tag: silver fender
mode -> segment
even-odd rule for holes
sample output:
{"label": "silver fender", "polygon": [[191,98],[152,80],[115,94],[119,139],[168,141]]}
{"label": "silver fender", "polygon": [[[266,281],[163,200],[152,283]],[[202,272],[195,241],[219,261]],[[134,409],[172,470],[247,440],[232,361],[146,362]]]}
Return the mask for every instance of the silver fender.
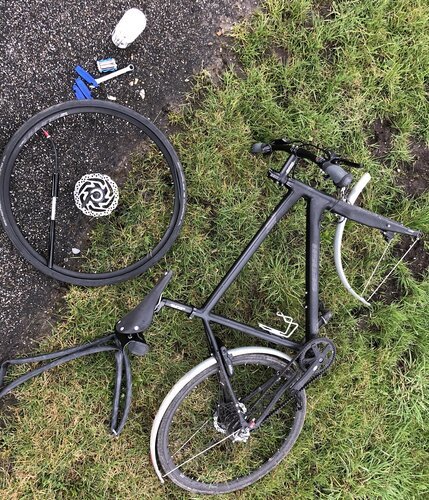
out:
{"label": "silver fender", "polygon": [[[186,384],[198,374],[216,363],[215,357],[210,357],[196,366],[184,375],[173,387],[165,397],[155,417],[151,431],[150,442],[150,454],[153,466],[158,477],[163,484],[165,482],[158,464],[156,452],[156,444],[159,427],[162,419],[168,407],[176,396]],[[229,354],[236,356],[246,354],[269,354],[288,361],[292,358],[287,354],[271,348],[260,347],[256,346],[249,346],[247,347],[242,347],[229,350]]]}
{"label": "silver fender", "polygon": [[[341,254],[341,247],[344,230],[347,219],[346,217],[340,222],[338,223],[334,240],[334,258],[336,269],[342,283],[348,292],[366,306],[370,307],[370,305],[364,298],[354,291],[345,275],[342,263]],[[371,179],[370,173],[365,173],[356,184],[351,191],[346,201],[353,205],[361,192]]]}

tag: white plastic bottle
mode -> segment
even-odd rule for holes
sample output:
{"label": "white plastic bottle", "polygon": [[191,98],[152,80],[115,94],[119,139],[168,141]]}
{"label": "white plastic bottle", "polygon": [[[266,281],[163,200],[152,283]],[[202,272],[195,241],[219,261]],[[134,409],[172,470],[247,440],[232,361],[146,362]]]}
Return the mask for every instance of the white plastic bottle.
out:
{"label": "white plastic bottle", "polygon": [[132,8],[126,11],[116,26],[112,34],[112,40],[115,45],[120,48],[126,48],[142,33],[146,26],[146,17],[143,12],[136,8]]}

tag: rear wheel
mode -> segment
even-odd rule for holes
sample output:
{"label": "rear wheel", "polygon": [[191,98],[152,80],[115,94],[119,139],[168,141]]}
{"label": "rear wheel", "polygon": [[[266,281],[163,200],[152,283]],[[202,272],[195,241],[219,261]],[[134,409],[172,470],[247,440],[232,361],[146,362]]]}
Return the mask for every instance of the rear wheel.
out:
{"label": "rear wheel", "polygon": [[[306,409],[306,399],[304,390],[292,397],[289,393],[284,394],[274,408],[275,413],[266,419],[259,428],[246,432],[233,430],[237,419],[235,408],[223,400],[216,363],[197,375],[183,387],[167,408],[160,425],[157,440],[157,455],[165,476],[181,487],[192,492],[211,494],[227,493],[246,487],[258,480],[278,465],[291,449],[303,426]],[[288,361],[272,355],[256,353],[239,355],[232,358],[234,373],[231,380],[235,392],[248,422],[256,421],[274,394],[287,380],[280,376]],[[258,389],[270,382],[275,382],[261,401]]]}
{"label": "rear wheel", "polygon": [[185,183],[182,169],[174,149],[167,139],[150,121],[131,109],[108,101],[89,100],[65,102],[47,109],[34,116],[19,129],[6,146],[0,166],[0,213],[3,226],[12,242],[24,258],[42,272],[56,279],[74,284],[96,286],[120,282],[140,274],[159,260],[173,244],[182,225],[185,208]]}

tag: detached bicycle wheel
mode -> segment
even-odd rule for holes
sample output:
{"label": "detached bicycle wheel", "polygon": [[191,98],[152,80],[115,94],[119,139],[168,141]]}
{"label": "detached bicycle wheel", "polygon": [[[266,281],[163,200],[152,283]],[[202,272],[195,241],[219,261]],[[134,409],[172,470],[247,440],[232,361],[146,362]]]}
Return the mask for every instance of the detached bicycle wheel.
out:
{"label": "detached bicycle wheel", "polygon": [[67,102],[54,106],[35,115],[18,130],[7,145],[0,166],[0,213],[3,227],[14,245],[23,257],[40,271],[55,279],[73,284],[95,286],[117,283],[139,275],[157,262],[169,249],[178,235],[183,222],[186,200],[184,175],[176,153],[167,139],[150,121],[134,111],[112,102],[99,100]]}
{"label": "detached bicycle wheel", "polygon": [[[261,478],[279,464],[290,450],[298,437],[304,423],[306,408],[305,390],[292,397],[286,392],[273,408],[274,413],[265,420],[260,427],[246,433],[232,431],[236,426],[237,415],[233,408],[222,400],[222,390],[219,382],[217,365],[215,364],[198,374],[180,391],[165,412],[159,428],[156,448],[159,461],[164,472],[164,476],[188,491],[209,494],[228,493],[248,486]],[[237,355],[232,358],[234,370],[231,382],[238,397],[247,421],[258,420],[273,395],[287,381],[278,375],[287,365],[286,361],[272,355],[258,353]],[[261,390],[267,382],[273,384],[265,397],[261,399]]]}

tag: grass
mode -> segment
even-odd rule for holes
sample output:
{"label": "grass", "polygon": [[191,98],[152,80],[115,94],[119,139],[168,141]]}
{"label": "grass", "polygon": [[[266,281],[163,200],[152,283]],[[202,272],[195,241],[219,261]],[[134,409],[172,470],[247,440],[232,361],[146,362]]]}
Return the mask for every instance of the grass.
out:
{"label": "grass", "polygon": [[[176,272],[167,295],[199,306],[279,200],[282,192],[265,178],[267,167],[279,165],[279,157],[268,160],[252,158],[247,151],[253,142],[284,136],[307,139],[324,144],[363,164],[373,177],[364,195],[364,206],[428,232],[429,194],[408,198],[397,184],[397,171],[404,161],[412,161],[411,142],[429,142],[427,88],[429,7],[422,0],[323,2],[270,0],[247,22],[236,27],[233,33],[237,61],[215,85],[208,74],[199,75],[187,104],[170,119],[181,131],[172,139],[185,168],[189,195],[188,210],[181,236],[166,258],[141,278],[114,287],[94,289],[70,288],[62,321],[40,347],[42,351],[74,345],[111,329],[117,319],[141,300],[164,269],[171,268]],[[400,266],[395,282],[402,297],[391,302],[387,296],[369,312],[358,310],[356,301],[342,289],[332,263],[333,218],[326,217],[323,226],[321,268],[322,298],[335,315],[324,331],[337,345],[337,360],[331,372],[308,390],[309,404],[304,430],[288,458],[262,481],[235,495],[240,498],[387,498],[426,498],[429,494],[428,412],[429,280],[427,271],[416,281],[406,266]],[[2,498],[187,498],[191,496],[167,482],[164,487],[156,479],[148,457],[150,425],[163,398],[176,380],[207,354],[200,325],[175,312],[163,310],[145,336],[152,349],[147,357],[133,359],[134,397],[130,420],[118,441],[107,434],[112,386],[113,359],[106,355],[78,361],[45,374],[15,392],[19,403],[6,414],[0,454],[0,490]],[[302,324],[304,266],[303,243],[303,206],[299,208],[268,238],[219,306],[218,311],[251,323],[272,323],[277,309],[290,314]],[[352,283],[360,287],[380,255],[384,244],[375,231],[350,225],[344,248],[345,269]],[[380,119],[393,131],[391,147],[381,159],[375,152],[372,124]],[[218,329],[228,347],[254,342],[235,333]],[[332,189],[311,167],[300,171],[299,177]],[[139,222],[139,206],[133,206],[130,220]],[[136,231],[129,231],[133,251],[137,251]]]}

